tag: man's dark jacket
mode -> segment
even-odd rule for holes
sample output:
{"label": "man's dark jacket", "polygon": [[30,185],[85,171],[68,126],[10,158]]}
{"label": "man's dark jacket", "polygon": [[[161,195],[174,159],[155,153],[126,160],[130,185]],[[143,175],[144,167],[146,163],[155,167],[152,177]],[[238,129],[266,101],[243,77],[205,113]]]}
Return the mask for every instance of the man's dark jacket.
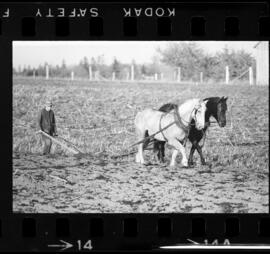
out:
{"label": "man's dark jacket", "polygon": [[43,108],[39,114],[38,119],[38,124],[41,130],[51,135],[57,134],[56,127],[54,112],[52,110],[48,111],[44,108]]}

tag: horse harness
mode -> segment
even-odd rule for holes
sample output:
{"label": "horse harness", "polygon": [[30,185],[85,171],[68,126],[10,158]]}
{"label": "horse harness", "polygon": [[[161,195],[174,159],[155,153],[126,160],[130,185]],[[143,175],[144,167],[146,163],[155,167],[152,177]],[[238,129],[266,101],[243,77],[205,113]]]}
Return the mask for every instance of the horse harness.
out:
{"label": "horse harness", "polygon": [[168,113],[162,113],[159,123],[159,130],[163,137],[166,142],[168,142],[168,140],[165,136],[161,127],[161,122],[162,118]]}
{"label": "horse harness", "polygon": [[187,125],[189,126],[184,125],[184,124],[179,114],[178,113],[178,106],[175,105],[174,108],[174,117],[176,125],[180,128],[184,130],[185,133],[185,137],[182,144],[184,145],[182,146],[186,146],[186,144],[189,134],[191,126],[191,122]]}
{"label": "horse harness", "polygon": [[[191,122],[190,122],[187,127],[183,122],[183,121],[178,113],[178,106],[176,105],[174,105],[174,111],[173,109],[174,119],[174,123],[181,129],[183,129],[186,134],[184,139],[183,142],[183,146],[185,146],[188,138],[191,126],[192,125]],[[161,127],[161,121],[163,117],[167,114],[168,114],[168,112],[164,112],[161,116],[159,123],[159,128],[160,132],[162,135],[165,141],[168,142],[168,140],[165,136]],[[195,118],[198,110],[198,108],[195,108],[193,109],[195,112]]]}

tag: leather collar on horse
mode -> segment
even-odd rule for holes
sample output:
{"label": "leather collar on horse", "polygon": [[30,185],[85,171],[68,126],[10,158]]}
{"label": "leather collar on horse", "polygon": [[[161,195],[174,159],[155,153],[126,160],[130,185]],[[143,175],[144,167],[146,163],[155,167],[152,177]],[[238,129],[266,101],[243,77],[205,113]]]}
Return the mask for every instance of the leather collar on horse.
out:
{"label": "leather collar on horse", "polygon": [[174,119],[176,124],[179,128],[183,129],[185,133],[188,133],[190,128],[190,123],[187,125],[185,125],[178,112],[178,107],[179,107],[178,105],[174,105]]}

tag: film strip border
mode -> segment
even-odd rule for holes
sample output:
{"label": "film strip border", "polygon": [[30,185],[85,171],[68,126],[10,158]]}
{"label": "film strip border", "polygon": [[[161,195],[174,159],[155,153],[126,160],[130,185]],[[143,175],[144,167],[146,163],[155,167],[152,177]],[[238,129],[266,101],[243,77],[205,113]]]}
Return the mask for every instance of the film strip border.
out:
{"label": "film strip border", "polygon": [[[0,245],[2,250],[21,249],[48,249],[51,247],[62,247],[58,244],[62,242],[70,243],[75,249],[79,250],[78,241],[82,241],[85,245],[90,239],[91,249],[101,250],[118,249],[157,249],[163,246],[175,246],[178,244],[194,245],[201,244],[206,246],[221,245],[229,245],[233,246],[240,243],[257,244],[270,244],[270,217],[266,215],[264,216],[257,216],[245,215],[241,216],[231,215],[227,216],[215,215],[150,215],[115,215],[96,216],[76,215],[41,215],[29,216],[15,215],[11,218],[1,219],[0,236]],[[63,246],[68,245],[64,243]]]}
{"label": "film strip border", "polygon": [[12,4],[4,4],[0,6],[0,36],[10,36],[14,39],[57,39],[68,40],[81,39],[86,40],[97,39],[101,40],[110,38],[113,39],[138,40],[142,39],[147,40],[172,40],[176,39],[183,40],[202,40],[207,39],[230,40],[244,40],[257,39],[264,40],[269,39],[270,33],[268,28],[270,24],[269,10],[266,3],[261,2],[257,3],[220,3],[189,3],[146,4],[140,3],[116,3],[111,5],[103,3],[79,4],[74,3],[64,4],[46,4],[44,3],[35,5],[31,4],[18,5]]}
{"label": "film strip border", "polygon": [[[79,4],[7,4],[0,4],[0,40],[75,40],[79,39],[86,40],[207,40],[269,40],[269,9],[265,3],[223,4],[169,4],[147,4],[137,3],[127,4],[121,3],[109,5],[97,3],[79,5]],[[32,250],[49,249],[56,250],[66,247],[68,243],[72,243],[72,248],[79,250],[79,245],[85,245],[90,238],[92,248],[101,250],[122,249],[153,249],[167,245],[200,243],[207,244],[217,243],[221,244],[236,243],[264,244],[270,242],[270,220],[269,215],[166,215],[88,215],[25,215],[11,214],[9,209],[12,206],[0,207],[0,250]],[[87,10],[89,15],[72,17],[73,13],[81,15],[81,8]],[[98,16],[90,12],[92,7],[99,10]],[[39,9],[42,16],[36,16]],[[6,197],[0,200],[5,201]],[[65,13],[63,17],[63,9]]]}

